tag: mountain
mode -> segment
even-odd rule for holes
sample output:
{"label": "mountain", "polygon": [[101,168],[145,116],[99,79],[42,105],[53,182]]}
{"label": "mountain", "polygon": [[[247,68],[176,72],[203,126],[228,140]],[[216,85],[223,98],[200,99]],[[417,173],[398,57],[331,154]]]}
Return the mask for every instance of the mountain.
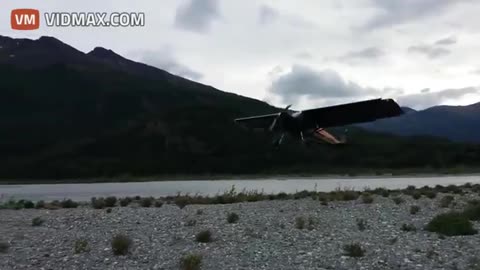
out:
{"label": "mountain", "polygon": [[299,174],[320,173],[338,173],[408,169],[440,169],[474,167],[480,166],[480,145],[455,144],[443,139],[433,139],[429,137],[404,138],[352,128],[349,132],[350,144],[341,148],[324,145],[302,147],[293,142],[288,142],[278,150],[271,146],[271,137],[267,134],[247,131],[234,124],[233,118],[255,114],[277,112],[276,108],[264,102],[223,91],[173,75],[163,70],[127,59],[110,50],[98,47],[88,53],[84,53],[52,37],[43,37],[35,40],[0,37],[0,73],[2,77],[0,92],[0,178],[15,178],[47,179],[129,175],[183,175],[293,173]]}
{"label": "mountain", "polygon": [[374,122],[358,125],[370,130],[390,133],[403,136],[424,135],[447,138],[454,141],[463,142],[480,143],[480,103],[476,103],[468,106],[436,106],[421,111],[417,111],[407,108],[403,108],[407,113],[399,117],[388,119],[382,119]]}

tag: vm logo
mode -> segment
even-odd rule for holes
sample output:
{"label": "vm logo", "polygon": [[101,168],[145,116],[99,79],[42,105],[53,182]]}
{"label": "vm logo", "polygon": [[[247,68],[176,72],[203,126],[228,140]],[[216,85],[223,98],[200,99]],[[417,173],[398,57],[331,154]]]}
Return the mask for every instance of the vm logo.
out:
{"label": "vm logo", "polygon": [[40,14],[39,10],[33,9],[15,9],[11,11],[11,28],[17,30],[34,30],[39,28],[40,24]]}

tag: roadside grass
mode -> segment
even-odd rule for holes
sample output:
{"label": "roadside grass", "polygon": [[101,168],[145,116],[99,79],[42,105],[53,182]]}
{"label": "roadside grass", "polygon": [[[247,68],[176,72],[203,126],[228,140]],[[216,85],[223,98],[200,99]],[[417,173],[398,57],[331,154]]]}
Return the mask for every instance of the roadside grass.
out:
{"label": "roadside grass", "polygon": [[202,256],[197,254],[190,254],[183,256],[180,260],[180,268],[183,270],[199,270],[201,267],[202,260]]}
{"label": "roadside grass", "polygon": [[10,247],[10,244],[8,242],[0,241],[0,253],[7,253]]}
{"label": "roadside grass", "polygon": [[414,215],[418,213],[420,211],[420,207],[417,205],[414,205],[410,206],[410,214]]}
{"label": "roadside grass", "polygon": [[464,213],[451,211],[451,212],[440,214],[434,217],[427,225],[425,229],[431,232],[435,232],[447,236],[466,235],[470,235],[477,234],[477,230],[473,228],[473,224],[469,219]]}
{"label": "roadside grass", "polygon": [[208,243],[213,241],[212,236],[212,234],[210,230],[203,230],[196,234],[196,241],[202,243]]}
{"label": "roadside grass", "polygon": [[238,222],[239,218],[239,215],[235,213],[231,212],[233,213],[229,213],[227,216],[227,222],[230,223],[234,223]]}
{"label": "roadside grass", "polygon": [[42,225],[45,221],[45,220],[40,217],[37,217],[33,218],[31,224],[33,225],[31,226],[37,227]]}
{"label": "roadside grass", "polygon": [[133,242],[127,235],[123,234],[117,234],[112,238],[111,243],[111,247],[114,255],[118,256],[119,255],[127,255],[129,251],[131,248]]}
{"label": "roadside grass", "polygon": [[403,225],[402,223],[401,229],[402,231],[409,232],[413,232],[417,231],[417,228],[412,224],[408,224],[404,223]]}
{"label": "roadside grass", "polygon": [[446,195],[441,198],[439,203],[440,207],[444,208],[448,208],[454,200],[454,196],[450,195]]}
{"label": "roadside grass", "polygon": [[344,248],[344,255],[352,257],[362,257],[365,255],[365,251],[361,246],[359,243],[350,243],[352,244],[348,244],[344,245],[343,250]]}
{"label": "roadside grass", "polygon": [[365,204],[369,204],[373,203],[374,199],[372,195],[369,193],[363,193],[361,197],[362,202]]}
{"label": "roadside grass", "polygon": [[90,248],[88,244],[88,241],[84,239],[77,239],[74,243],[74,253],[76,254],[88,252],[90,251]]}

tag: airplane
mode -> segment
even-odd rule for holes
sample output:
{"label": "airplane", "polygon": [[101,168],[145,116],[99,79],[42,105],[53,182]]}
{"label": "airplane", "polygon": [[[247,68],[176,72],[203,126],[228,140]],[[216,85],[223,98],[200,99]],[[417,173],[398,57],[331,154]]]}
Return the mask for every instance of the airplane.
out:
{"label": "airplane", "polygon": [[398,104],[392,99],[386,99],[378,98],[374,99],[337,105],[300,111],[289,110],[291,104],[281,111],[277,113],[247,117],[234,119],[234,122],[251,129],[261,129],[280,134],[272,143],[276,146],[280,146],[287,135],[301,141],[305,144],[312,140],[316,142],[324,142],[335,145],[346,144],[346,138],[338,139],[334,136],[325,130],[325,128],[349,125],[355,123],[370,122],[378,119],[398,116],[404,113]]}

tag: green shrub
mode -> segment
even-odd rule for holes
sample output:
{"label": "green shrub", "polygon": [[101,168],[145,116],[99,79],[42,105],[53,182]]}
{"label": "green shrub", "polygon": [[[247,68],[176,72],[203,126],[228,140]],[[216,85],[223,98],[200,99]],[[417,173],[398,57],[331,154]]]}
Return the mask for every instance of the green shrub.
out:
{"label": "green shrub", "polygon": [[355,257],[360,257],[364,256],[365,252],[359,243],[352,243],[352,244],[348,244],[344,245],[344,248],[343,248],[346,256]]}
{"label": "green shrub", "polygon": [[412,198],[416,200],[420,199],[422,195],[420,192],[417,191],[412,193]]}
{"label": "green shrub", "polygon": [[428,198],[433,199],[437,196],[437,192],[430,190],[426,191],[425,190],[424,195]]}
{"label": "green shrub", "polygon": [[112,208],[107,208],[106,211],[107,215],[108,214],[112,212]]}
{"label": "green shrub", "polygon": [[416,205],[412,205],[410,208],[410,214],[414,215],[420,211],[420,207]]}
{"label": "green shrub", "polygon": [[31,209],[35,207],[35,205],[32,201],[28,200],[23,203],[23,207],[26,209]]}
{"label": "green shrub", "polygon": [[40,217],[36,217],[32,219],[32,226],[41,226],[44,222],[44,220]]}
{"label": "green shrub", "polygon": [[0,241],[0,253],[7,253],[10,247],[10,244],[7,242]]}
{"label": "green shrub", "polygon": [[230,223],[236,223],[239,219],[239,218],[238,214],[234,213],[229,213],[227,216],[227,222]]}
{"label": "green shrub", "polygon": [[159,208],[163,206],[163,202],[159,200],[155,200],[154,205],[155,207]]}
{"label": "green shrub", "polygon": [[454,197],[451,195],[447,195],[443,197],[440,200],[440,207],[446,208],[450,206],[451,202],[454,201]]}
{"label": "green shrub", "polygon": [[119,203],[121,207],[125,207],[129,205],[132,201],[132,199],[128,197],[124,198],[123,198],[119,200]]}
{"label": "green shrub", "polygon": [[212,241],[212,232],[211,234],[210,230],[205,230],[198,233],[197,233],[196,237],[196,241],[199,242],[203,243],[207,243]]}
{"label": "green shrub", "polygon": [[360,231],[364,231],[366,228],[366,221],[363,219],[357,219],[356,222],[357,222],[357,226]]}
{"label": "green shrub", "polygon": [[115,207],[117,200],[118,199],[114,196],[108,196],[110,197],[106,197],[105,202],[105,207]]}
{"label": "green shrub", "polygon": [[74,253],[77,254],[86,252],[90,251],[87,240],[81,239],[77,239],[74,244]]}
{"label": "green shrub", "polygon": [[200,255],[193,254],[189,254],[181,258],[180,263],[181,269],[184,270],[199,270],[201,266],[202,258]]}
{"label": "green shrub", "polygon": [[403,203],[404,201],[405,200],[401,197],[399,196],[395,196],[397,197],[392,198],[393,202],[398,205]]}
{"label": "green shrub", "polygon": [[455,212],[450,212],[448,213],[440,214],[436,216],[427,224],[426,229],[431,232],[436,232],[440,234],[448,236],[463,235],[472,235],[477,233],[469,219],[461,213]]}
{"label": "green shrub", "polygon": [[203,209],[197,209],[196,214],[198,215],[202,215],[204,213]]}
{"label": "green shrub", "polygon": [[470,205],[466,207],[466,208],[463,212],[463,213],[468,219],[477,221],[480,220],[480,205]]}
{"label": "green shrub", "polygon": [[389,197],[390,193],[390,191],[384,188],[377,188],[373,190],[372,193],[377,195],[381,195],[383,197]]}
{"label": "green shrub", "polygon": [[91,204],[94,209],[103,209],[105,206],[105,200],[103,198],[99,198],[93,197],[91,200]]}
{"label": "green shrub", "polygon": [[151,206],[153,202],[153,198],[149,197],[144,197],[146,198],[142,198],[140,202],[140,205],[143,207],[149,207]]}
{"label": "green shrub", "polygon": [[369,193],[364,193],[361,198],[362,202],[366,204],[370,204],[373,203],[374,199],[372,195]]}
{"label": "green shrub", "polygon": [[306,222],[304,217],[296,217],[295,222],[295,228],[300,229],[304,229],[306,225]]}
{"label": "green shrub", "polygon": [[45,208],[45,202],[42,200],[38,201],[37,201],[35,205],[36,210],[37,209],[41,209]]}
{"label": "green shrub", "polygon": [[66,199],[68,200],[63,200],[60,204],[62,208],[76,208],[78,207],[78,203],[71,200],[72,199]]}
{"label": "green shrub", "polygon": [[132,240],[127,236],[123,234],[116,234],[112,239],[111,244],[112,250],[114,255],[127,255],[132,245]]}
{"label": "green shrub", "polygon": [[417,230],[415,226],[412,224],[402,224],[401,229],[403,231],[409,232],[414,231],[416,231]]}

